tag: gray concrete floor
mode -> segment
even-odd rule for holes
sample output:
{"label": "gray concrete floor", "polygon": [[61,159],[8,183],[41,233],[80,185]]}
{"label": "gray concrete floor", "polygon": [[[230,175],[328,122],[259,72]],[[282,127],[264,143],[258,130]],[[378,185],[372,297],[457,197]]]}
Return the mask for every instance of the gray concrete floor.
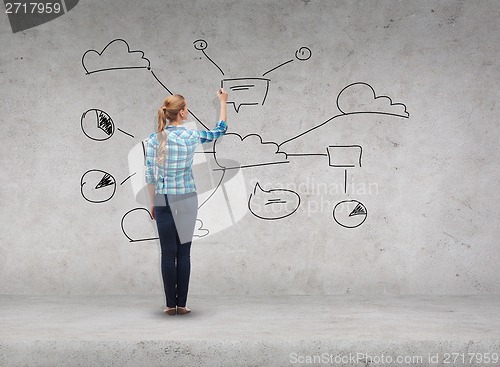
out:
{"label": "gray concrete floor", "polygon": [[[40,365],[53,366],[64,361],[64,365],[132,365],[198,365],[202,366],[297,365],[309,365],[307,358],[327,354],[331,356],[352,353],[371,353],[380,358],[382,352],[394,355],[420,355],[428,360],[430,354],[440,353],[439,358],[445,358],[447,353],[500,353],[500,296],[367,296],[351,295],[329,296],[250,296],[212,297],[190,296],[188,304],[193,310],[191,314],[180,316],[163,315],[162,296],[22,296],[2,295],[0,303],[0,366]],[[482,365],[476,363],[468,364],[463,361],[452,365]],[[378,365],[365,360],[358,365]],[[143,356],[140,363],[134,359]]]}

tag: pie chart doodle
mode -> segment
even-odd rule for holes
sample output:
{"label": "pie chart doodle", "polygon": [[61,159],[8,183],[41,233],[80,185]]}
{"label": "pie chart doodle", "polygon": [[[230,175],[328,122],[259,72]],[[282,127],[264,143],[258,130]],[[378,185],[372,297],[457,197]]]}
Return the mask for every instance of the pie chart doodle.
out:
{"label": "pie chart doodle", "polygon": [[[115,125],[112,119],[108,113],[99,109],[90,109],[82,114],[81,121],[81,127],[84,134],[89,138],[96,141],[104,141],[110,138],[114,134],[115,130]],[[124,131],[119,128],[116,129],[121,132],[133,138],[134,136]]]}
{"label": "pie chart doodle", "polygon": [[84,173],[81,179],[81,195],[88,201],[94,203],[101,203],[110,200],[113,196],[116,190],[116,179],[110,174],[101,170],[93,169]]}
{"label": "pie chart doodle", "polygon": [[361,225],[366,219],[367,215],[367,211],[365,206],[360,202],[356,200],[346,200],[340,202],[334,207],[333,212],[333,217],[336,222],[343,227],[348,228],[355,228]]}
{"label": "pie chart doodle", "polygon": [[90,109],[82,114],[81,121],[81,127],[84,134],[88,137],[93,140],[99,141],[103,141],[109,139],[113,135],[115,130],[115,126],[111,117],[105,112],[101,110],[97,109]]}

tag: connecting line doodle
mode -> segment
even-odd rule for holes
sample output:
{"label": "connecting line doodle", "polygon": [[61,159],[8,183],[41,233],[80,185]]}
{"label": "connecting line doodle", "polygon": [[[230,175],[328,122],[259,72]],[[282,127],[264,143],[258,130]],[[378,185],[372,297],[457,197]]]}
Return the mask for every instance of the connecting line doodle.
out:
{"label": "connecting line doodle", "polygon": [[346,168],[344,171],[344,193],[347,193],[347,181],[348,172],[347,168],[360,167],[361,167],[362,149],[361,145],[347,145],[345,146],[331,146],[327,147],[329,163],[330,167],[335,167]]}
{"label": "connecting line doodle", "polygon": [[[405,118],[409,118],[409,113],[407,112],[406,105],[402,103],[393,103],[391,98],[387,96],[377,96],[373,88],[368,83],[360,82],[356,82],[344,87],[338,95],[336,101],[337,106],[341,113],[336,115],[317,125],[297,135],[282,142],[278,145],[280,149],[284,145],[308,134],[315,130],[320,128],[334,120],[346,116],[360,114],[376,114],[399,117]],[[297,153],[293,156],[310,155],[312,154],[306,154]],[[291,155],[289,152],[287,155]]]}
{"label": "connecting line doodle", "polygon": [[[301,47],[296,51],[295,56],[297,60],[301,61],[305,61],[309,59],[312,55],[312,51],[307,47]],[[265,73],[261,75],[264,76],[269,73],[281,67],[294,61],[294,59],[291,59],[287,61],[265,72]]]}
{"label": "connecting line doodle", "polygon": [[[153,70],[150,70],[151,73],[157,82],[171,95],[173,95],[173,94],[160,80],[156,75]],[[193,116],[197,121],[197,122],[201,124],[206,130],[210,130],[208,126],[203,123],[193,112],[192,110],[188,109],[188,111],[192,117]]]}
{"label": "connecting line doodle", "polygon": [[[236,78],[225,78],[221,80],[221,87],[231,92],[229,95],[230,100],[227,101],[227,104],[232,104],[236,112],[239,113],[241,106],[264,105],[269,91],[269,85],[271,80],[263,77],[269,73],[281,67],[294,61],[294,59],[291,59],[265,72],[262,77]],[[208,46],[207,40],[199,39],[193,42],[193,44],[195,49],[201,51],[210,62],[218,68],[222,75],[225,75],[222,69],[209,57],[205,51]],[[295,53],[296,60],[305,61],[307,60],[313,55],[310,49],[306,47],[300,47]]]}
{"label": "connecting line doodle", "polygon": [[223,75],[225,75],[222,69],[206,54],[205,50],[208,46],[208,44],[205,40],[201,39],[200,39],[195,41],[194,40],[193,44],[196,50],[200,50],[210,62],[212,62],[213,66],[214,64],[222,74]]}

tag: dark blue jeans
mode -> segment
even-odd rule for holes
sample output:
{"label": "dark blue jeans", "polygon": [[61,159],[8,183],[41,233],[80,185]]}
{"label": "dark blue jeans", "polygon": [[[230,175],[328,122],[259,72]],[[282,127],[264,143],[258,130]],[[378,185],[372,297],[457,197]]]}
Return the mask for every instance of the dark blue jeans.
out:
{"label": "dark blue jeans", "polygon": [[187,194],[168,195],[156,194],[154,209],[158,231],[161,249],[161,268],[167,307],[186,307],[191,264],[190,263],[190,249],[196,221],[198,206],[198,200],[196,192]]}

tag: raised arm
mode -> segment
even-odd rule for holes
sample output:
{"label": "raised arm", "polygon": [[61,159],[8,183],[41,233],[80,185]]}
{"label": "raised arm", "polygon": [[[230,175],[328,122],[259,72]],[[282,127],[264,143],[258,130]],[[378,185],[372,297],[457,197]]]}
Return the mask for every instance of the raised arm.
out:
{"label": "raised arm", "polygon": [[220,102],[220,111],[219,120],[217,123],[215,128],[207,131],[198,131],[200,142],[203,143],[210,142],[218,138],[226,133],[227,129],[227,100],[228,94],[224,91],[225,90],[221,88],[216,92]]}
{"label": "raised arm", "polygon": [[227,101],[228,93],[223,90],[225,89],[221,88],[217,91],[218,98],[220,102],[220,114],[219,121],[221,120],[227,122]]}

